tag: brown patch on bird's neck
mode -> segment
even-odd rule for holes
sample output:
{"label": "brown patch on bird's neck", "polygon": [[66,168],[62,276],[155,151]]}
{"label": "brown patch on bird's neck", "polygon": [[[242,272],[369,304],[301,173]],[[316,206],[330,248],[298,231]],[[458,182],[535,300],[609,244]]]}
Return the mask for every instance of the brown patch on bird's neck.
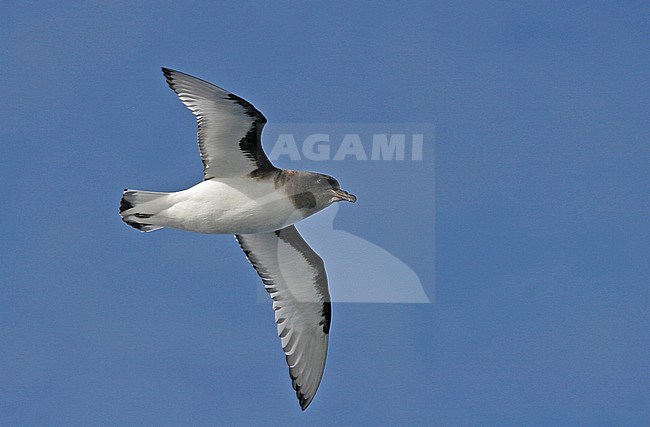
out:
{"label": "brown patch on bird's neck", "polygon": [[268,179],[273,177],[277,174],[280,174],[281,171],[277,169],[270,169],[258,168],[248,174],[249,177],[256,180],[261,180]]}
{"label": "brown patch on bird's neck", "polygon": [[289,182],[300,175],[300,171],[290,170],[277,169],[271,170],[266,170],[259,168],[247,174],[249,177],[255,180],[272,180],[276,189],[283,187]]}
{"label": "brown patch on bird's neck", "polygon": [[291,180],[298,175],[298,171],[290,170],[279,170],[277,174],[276,174],[274,178],[274,182],[275,188],[283,187]]}

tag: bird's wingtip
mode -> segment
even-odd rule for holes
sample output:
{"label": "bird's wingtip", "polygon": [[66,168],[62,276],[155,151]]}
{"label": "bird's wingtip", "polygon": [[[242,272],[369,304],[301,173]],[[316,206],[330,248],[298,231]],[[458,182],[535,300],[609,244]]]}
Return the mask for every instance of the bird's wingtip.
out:
{"label": "bird's wingtip", "polygon": [[173,84],[174,78],[174,74],[178,73],[178,72],[172,69],[165,67],[161,67],[163,74],[168,85],[174,90],[174,82]]}
{"label": "bird's wingtip", "polygon": [[301,394],[299,394],[298,397],[299,403],[302,411],[305,411],[312,401],[313,400],[313,396],[312,398],[308,398]]}

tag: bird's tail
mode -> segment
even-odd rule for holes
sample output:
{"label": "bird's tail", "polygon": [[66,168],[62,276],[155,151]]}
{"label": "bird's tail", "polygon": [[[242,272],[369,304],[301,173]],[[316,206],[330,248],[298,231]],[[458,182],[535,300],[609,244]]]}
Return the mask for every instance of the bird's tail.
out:
{"label": "bird's tail", "polygon": [[170,207],[169,198],[170,193],[162,192],[154,192],[125,189],[121,200],[119,213],[123,221],[130,226],[144,232],[153,231],[164,227],[156,224],[156,215]]}

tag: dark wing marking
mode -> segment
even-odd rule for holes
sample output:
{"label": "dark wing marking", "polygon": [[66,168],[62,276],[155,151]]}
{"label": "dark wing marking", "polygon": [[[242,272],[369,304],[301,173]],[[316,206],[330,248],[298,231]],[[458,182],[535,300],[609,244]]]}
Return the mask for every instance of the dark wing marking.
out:
{"label": "dark wing marking", "polygon": [[184,73],[166,68],[162,69],[168,84],[196,117],[198,122],[198,143],[203,164],[205,180],[217,177],[232,177],[250,174],[255,175],[276,170],[264,153],[261,143],[262,130],[267,120],[254,106],[247,101],[227,91],[212,84]]}

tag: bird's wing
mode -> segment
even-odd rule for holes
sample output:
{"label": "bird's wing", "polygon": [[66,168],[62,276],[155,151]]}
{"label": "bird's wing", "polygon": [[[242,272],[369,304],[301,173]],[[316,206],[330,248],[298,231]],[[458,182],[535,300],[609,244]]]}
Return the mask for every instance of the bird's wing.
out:
{"label": "bird's wing", "polygon": [[263,127],[267,120],[252,104],[237,96],[212,84],[184,73],[162,67],[167,83],[196,117],[198,122],[198,143],[203,164],[205,180],[217,177],[236,177],[253,173],[274,171],[275,168],[268,159],[261,146],[261,135]]}
{"label": "bird's wing", "polygon": [[278,331],[286,357],[293,386],[303,410],[310,404],[318,388],[322,377],[326,359],[331,312],[331,307],[326,274],[322,260],[303,239],[293,225],[273,232],[256,234],[237,235],[236,237],[247,257],[261,278],[272,299]]}

